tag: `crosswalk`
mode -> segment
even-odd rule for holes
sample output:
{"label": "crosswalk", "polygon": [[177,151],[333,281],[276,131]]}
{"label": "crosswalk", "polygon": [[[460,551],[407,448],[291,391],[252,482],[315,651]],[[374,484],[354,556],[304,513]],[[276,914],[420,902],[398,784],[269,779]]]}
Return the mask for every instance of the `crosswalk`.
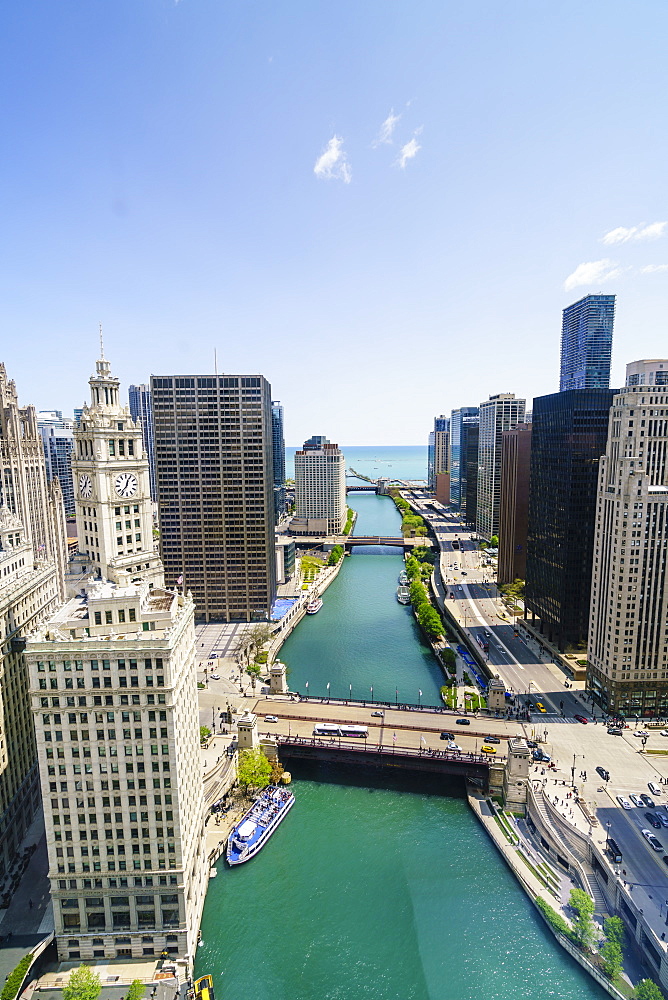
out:
{"label": "crosswalk", "polygon": [[574,717],[561,717],[560,715],[550,714],[541,714],[538,718],[534,718],[532,722],[536,723],[542,721],[542,722],[557,723],[566,723],[570,724],[578,722]]}

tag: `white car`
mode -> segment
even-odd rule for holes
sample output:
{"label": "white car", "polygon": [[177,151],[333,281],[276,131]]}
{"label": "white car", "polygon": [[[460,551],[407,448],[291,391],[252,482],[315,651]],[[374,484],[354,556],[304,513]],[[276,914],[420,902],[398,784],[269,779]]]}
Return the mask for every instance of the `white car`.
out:
{"label": "white car", "polygon": [[630,800],[634,803],[634,805],[641,808],[645,808],[645,804],[642,800],[639,793],[630,793],[629,796]]}
{"label": "white car", "polygon": [[454,742],[449,742],[446,749],[449,751],[457,752],[461,753],[462,752],[462,748]]}
{"label": "white car", "polygon": [[210,673],[210,679],[216,680],[220,680],[221,679],[220,675],[216,673],[212,673],[211,675]]}
{"label": "white car", "polygon": [[651,735],[648,731],[644,730],[640,729],[642,730],[635,730],[633,734],[635,737],[640,738],[647,738]]}
{"label": "white car", "polygon": [[626,810],[632,810],[633,807],[630,801],[622,795],[618,795],[616,798],[621,807]]}
{"label": "white car", "polygon": [[265,717],[265,721],[269,723],[276,723],[280,720],[274,715],[268,715],[266,716]]}
{"label": "white car", "polygon": [[650,845],[655,851],[663,851],[663,848],[660,842],[656,837],[651,831],[647,829],[643,829],[641,832],[643,836]]}

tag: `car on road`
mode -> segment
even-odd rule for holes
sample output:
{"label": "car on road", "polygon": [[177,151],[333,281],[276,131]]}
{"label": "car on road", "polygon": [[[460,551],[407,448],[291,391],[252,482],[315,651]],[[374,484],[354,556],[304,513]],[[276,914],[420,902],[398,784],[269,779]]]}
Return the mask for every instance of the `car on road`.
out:
{"label": "car on road", "polygon": [[461,718],[456,720],[456,724],[458,725],[462,725],[469,726],[470,724],[470,720],[465,718]]}
{"label": "car on road", "polygon": [[216,673],[212,673],[211,675],[210,673],[210,679],[215,680],[219,680],[221,679],[220,675]]}
{"label": "car on road", "polygon": [[609,781],[610,777],[610,772],[601,766],[596,767],[596,771],[604,781]]}
{"label": "car on road", "polygon": [[656,829],[661,829],[661,822],[656,814],[649,811],[644,814],[650,825]]}
{"label": "car on road", "polygon": [[273,715],[266,715],[265,717],[265,721],[269,723],[276,723],[279,721],[277,716]]}
{"label": "car on road", "polygon": [[665,730],[661,730],[660,735],[668,737],[668,729],[663,729]]}
{"label": "car on road", "polygon": [[459,745],[454,742],[450,742],[447,746],[447,751],[460,752],[461,754],[462,750],[462,749]]}
{"label": "car on road", "polygon": [[643,836],[650,845],[655,851],[663,851],[663,848],[660,842],[656,837],[651,831],[647,829],[643,829],[641,832]]}
{"label": "car on road", "polygon": [[634,805],[641,808],[645,806],[645,804],[642,799],[639,793],[630,793],[629,796],[630,800],[634,803]]}
{"label": "car on road", "polygon": [[452,741],[454,738],[452,734],[444,731],[440,733],[440,738],[441,740],[445,740]]}
{"label": "car on road", "polygon": [[634,737],[641,738],[648,738],[651,734],[646,730],[640,729],[633,732]]}
{"label": "car on road", "polygon": [[663,827],[668,827],[668,816],[665,812],[661,811],[657,811],[656,815],[660,821]]}
{"label": "car on road", "polygon": [[492,634],[490,630],[488,629],[484,629],[484,634],[487,636],[491,636]]}
{"label": "car on road", "polygon": [[536,703],[535,707],[542,713],[546,713],[546,710],[544,706],[541,702],[536,702]]}
{"label": "car on road", "polygon": [[623,734],[623,729],[616,727],[609,727],[606,732],[611,735],[622,736]]}
{"label": "car on road", "polygon": [[492,754],[496,754],[496,749],[492,746],[486,745],[488,744],[483,744],[481,748],[481,753]]}
{"label": "car on road", "polygon": [[485,737],[485,742],[489,744],[500,744],[501,742],[500,738],[493,736],[489,735]]}
{"label": "car on road", "polygon": [[629,799],[619,794],[616,798],[620,806],[625,810],[632,810],[633,806]]}
{"label": "car on road", "polygon": [[655,808],[655,804],[653,800],[650,796],[643,792],[640,796],[643,802],[648,808],[653,809]]}
{"label": "car on road", "polygon": [[373,711],[371,714],[372,717],[384,717],[384,712],[382,711]]}
{"label": "car on road", "polygon": [[581,715],[575,713],[574,717],[578,722],[582,724],[587,724],[589,720],[585,717]]}
{"label": "car on road", "polygon": [[650,791],[653,795],[657,796],[661,794],[661,787],[653,781],[648,782],[648,787]]}
{"label": "car on road", "polygon": [[538,748],[533,750],[532,756],[534,761],[539,762],[546,763],[550,763],[551,757],[541,749]]}
{"label": "car on road", "polygon": [[[538,746],[537,742],[531,740],[527,740],[526,742],[528,747],[531,749],[534,749],[538,747]],[[519,738],[524,738],[520,736]]]}

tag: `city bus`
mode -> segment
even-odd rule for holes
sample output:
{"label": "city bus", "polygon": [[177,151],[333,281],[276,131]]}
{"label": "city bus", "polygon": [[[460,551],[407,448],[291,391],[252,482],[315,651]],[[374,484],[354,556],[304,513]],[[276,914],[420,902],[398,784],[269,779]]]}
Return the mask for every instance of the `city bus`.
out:
{"label": "city bus", "polygon": [[622,859],[622,853],[615,841],[611,838],[608,839],[605,850],[613,863],[621,863]]}
{"label": "city bus", "polygon": [[458,539],[454,539],[451,543],[453,550],[461,548],[460,547],[460,543]]}
{"label": "city bus", "polygon": [[352,725],[316,724],[313,729],[313,736],[338,736],[364,738],[368,737],[368,727],[364,726]]}

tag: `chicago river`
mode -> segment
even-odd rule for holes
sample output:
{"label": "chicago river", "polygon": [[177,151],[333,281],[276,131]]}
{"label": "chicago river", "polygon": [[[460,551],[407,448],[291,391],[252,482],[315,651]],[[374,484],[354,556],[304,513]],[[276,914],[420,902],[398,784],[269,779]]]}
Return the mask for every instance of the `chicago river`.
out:
{"label": "chicago river", "polygon": [[[293,774],[297,806],[257,859],[240,869],[228,870],[220,860],[217,877],[209,884],[196,972],[212,972],[224,997],[284,1000],[390,1000],[506,1000],[551,995],[566,1000],[606,995],[554,942],[467,805],[462,784],[433,778],[310,765]],[[422,644],[410,610],[400,606],[394,598],[402,559],[394,549],[352,555],[326,593],[322,612],[303,621],[282,648],[281,657],[290,667],[290,688],[324,695],[329,681],[331,696],[346,697],[352,684],[354,697],[362,699],[373,685],[375,699],[416,701],[420,689],[425,702],[438,703],[441,673],[428,647]],[[398,534],[399,517],[390,498],[352,494],[350,502],[359,512],[357,533]]]}

